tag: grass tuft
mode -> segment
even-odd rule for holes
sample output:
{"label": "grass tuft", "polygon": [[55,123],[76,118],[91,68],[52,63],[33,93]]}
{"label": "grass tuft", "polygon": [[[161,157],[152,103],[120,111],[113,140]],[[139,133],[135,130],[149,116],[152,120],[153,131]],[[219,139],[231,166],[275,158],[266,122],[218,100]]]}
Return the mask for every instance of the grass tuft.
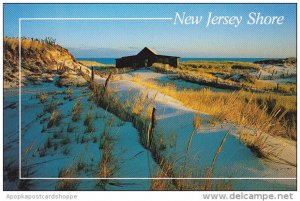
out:
{"label": "grass tuft", "polygon": [[82,105],[79,99],[74,105],[72,109],[72,121],[76,122],[80,120],[80,116],[82,111]]}
{"label": "grass tuft", "polygon": [[50,128],[54,126],[59,126],[62,119],[62,114],[59,112],[61,111],[55,110],[51,113],[50,119],[48,123],[47,128]]}
{"label": "grass tuft", "polygon": [[77,190],[77,188],[79,184],[78,180],[70,179],[66,179],[68,178],[72,178],[76,177],[75,171],[72,169],[70,168],[60,169],[58,176],[60,178],[67,178],[65,179],[60,180],[56,183],[55,190],[62,191],[73,191]]}
{"label": "grass tuft", "polygon": [[93,118],[93,114],[92,116],[91,112],[88,112],[85,118],[84,122],[85,128],[86,126],[85,132],[90,133],[92,133],[94,131]]}
{"label": "grass tuft", "polygon": [[40,103],[45,103],[46,102],[48,98],[48,94],[44,92],[41,92],[37,94],[37,98],[39,99]]}

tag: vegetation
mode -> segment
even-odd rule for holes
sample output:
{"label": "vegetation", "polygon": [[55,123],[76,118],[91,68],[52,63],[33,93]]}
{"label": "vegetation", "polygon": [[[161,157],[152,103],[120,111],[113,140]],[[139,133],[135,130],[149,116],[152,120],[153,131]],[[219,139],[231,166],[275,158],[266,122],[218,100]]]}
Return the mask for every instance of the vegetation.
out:
{"label": "vegetation", "polygon": [[252,132],[250,131],[247,132],[242,130],[239,130],[238,133],[240,140],[245,143],[248,148],[258,157],[261,158],[265,158],[270,159],[273,157],[278,155],[279,153],[279,149],[278,145],[274,145],[268,142],[268,136],[265,134],[261,132],[253,131]]}
{"label": "vegetation", "polygon": [[4,174],[6,171],[6,176],[4,176],[4,179],[8,179],[8,181],[13,181],[17,180],[19,171],[19,167],[12,161],[9,161],[8,163],[4,165]]}
{"label": "vegetation", "polygon": [[44,149],[50,149],[53,145],[53,144],[50,137],[48,137],[48,138],[44,145]]}
{"label": "vegetation", "polygon": [[74,105],[72,109],[72,121],[75,121],[76,122],[80,120],[80,116],[82,109],[82,105],[79,99]]}
{"label": "vegetation", "polygon": [[290,58],[283,59],[279,59],[263,60],[257,61],[254,63],[263,64],[272,64],[270,65],[274,64],[272,65],[276,64],[274,65],[278,64],[276,65],[280,64],[279,65],[285,64],[292,65],[296,65],[297,61],[297,58],[295,57],[288,57]]}
{"label": "vegetation", "polygon": [[179,67],[175,68],[157,63],[153,63],[153,69],[160,72],[167,73],[175,73],[178,79],[182,79],[191,82],[202,84],[209,86],[238,90],[243,89],[248,91],[257,92],[273,92],[291,94],[295,94],[296,84],[280,84],[280,86],[274,83],[258,80],[256,76],[250,74],[250,72],[258,72],[260,68],[258,64],[243,62],[217,62],[195,61],[189,61],[180,63]]}
{"label": "vegetation", "polygon": [[47,128],[50,128],[54,126],[59,126],[60,123],[62,119],[62,116],[60,112],[61,111],[55,110],[51,113],[50,119],[48,123]]}
{"label": "vegetation", "polygon": [[85,168],[86,164],[83,162],[82,155],[78,160],[76,164],[76,169],[77,171],[81,171]]}
{"label": "vegetation", "polygon": [[3,46],[4,50],[4,58],[3,63],[4,69],[4,79],[6,88],[15,87],[19,84],[18,76],[19,72],[18,68],[19,48],[19,41],[21,45],[22,64],[21,62],[22,70],[22,85],[31,82],[34,84],[38,84],[42,82],[52,82],[54,73],[61,74],[70,70],[74,70],[80,66],[80,65],[71,54],[68,50],[56,44],[55,39],[48,37],[45,39],[38,39],[32,38],[22,37],[20,42],[18,37],[8,37],[4,36]]}
{"label": "vegetation", "polygon": [[72,123],[68,123],[67,132],[73,132],[74,131],[74,127],[70,124]]}
{"label": "vegetation", "polygon": [[[18,186],[18,190],[24,191],[28,191],[31,190],[34,185],[34,180],[30,179],[19,179]],[[27,178],[32,177],[32,175],[36,172],[31,168],[33,167],[27,166],[26,167],[22,167],[22,177]]]}
{"label": "vegetation", "polygon": [[90,133],[94,131],[93,118],[93,116],[91,112],[88,112],[84,121],[84,125],[86,126],[86,130],[84,130],[88,133]]}
{"label": "vegetation", "polygon": [[76,173],[74,169],[70,168],[64,168],[59,171],[58,177],[60,178],[64,178],[66,179],[61,179],[56,183],[55,190],[64,191],[73,191],[77,190],[78,184],[79,184],[78,180],[72,179],[68,179],[76,177]]}
{"label": "vegetation", "polygon": [[[244,91],[243,90],[230,93],[224,92],[212,92],[211,90],[205,89],[196,91],[194,90],[177,90],[174,85],[162,85],[155,82],[138,80],[134,80],[150,89],[154,89],[162,93],[170,96],[182,102],[186,106],[201,112],[209,113],[211,115],[216,119],[223,121],[230,121],[243,126],[254,128],[273,135],[278,135],[291,138],[296,140],[296,96],[287,96],[276,94],[271,94],[255,93]],[[211,119],[211,123],[215,124],[215,120]]]}
{"label": "vegetation", "polygon": [[[166,178],[170,177],[177,178],[172,180],[168,179],[159,180],[155,179],[151,180],[150,189],[153,190],[172,190],[176,189],[181,190],[232,190],[232,181],[226,182],[222,180],[218,180],[214,181],[210,179],[212,175],[218,156],[221,151],[223,146],[230,131],[230,129],[224,136],[217,149],[210,166],[204,170],[200,170],[197,165],[193,164],[192,161],[187,162],[186,160],[179,166],[180,168],[179,172],[174,172],[173,169],[175,165],[176,158],[167,160],[162,159],[160,162],[160,168],[154,170],[153,177],[162,178]],[[207,179],[185,179],[183,178],[209,178]],[[191,139],[186,146],[189,147]],[[188,153],[188,148],[186,153]]]}
{"label": "vegetation", "polygon": [[[96,85],[95,83],[91,83],[91,88],[94,94],[93,98],[96,103],[107,110],[117,115],[122,119],[131,121],[138,130],[140,135],[140,141],[146,148],[150,150],[155,161],[159,164],[161,171],[153,174],[159,176],[166,175],[169,177],[200,177],[200,171],[196,175],[194,170],[197,169],[197,166],[193,166],[186,168],[181,172],[176,172],[172,169],[175,167],[175,160],[169,163],[162,153],[166,149],[166,145],[164,137],[162,133],[159,133],[151,128],[151,115],[147,115],[147,106],[153,104],[153,99],[148,97],[147,92],[142,94],[136,94],[129,95],[130,99],[126,100],[124,104],[119,103],[118,99],[112,95],[112,92],[101,85]],[[99,176],[103,178],[112,177],[117,166],[113,156],[112,155],[112,151],[114,144],[114,140],[105,130],[100,139],[100,148],[103,152],[101,161],[99,164]],[[155,180],[151,180],[151,188],[154,190],[158,190],[164,188],[169,188],[171,184],[177,189],[185,190],[214,189],[212,182],[205,183],[197,181],[191,181],[187,184],[178,179],[169,181],[168,180],[158,181],[164,183],[159,183]],[[202,121],[200,116],[196,115],[192,123],[193,123],[195,129],[199,129]],[[105,189],[105,185],[108,181],[105,179],[99,180],[98,185],[101,189]],[[215,157],[209,172],[212,174],[216,159]],[[223,140],[216,154],[217,156],[219,153],[225,140]],[[111,127],[112,124],[110,122],[107,127]],[[178,138],[173,135],[174,141]],[[187,146],[190,147],[190,140]],[[222,189],[227,189],[224,185]],[[190,152],[188,148],[186,152]],[[220,189],[223,186],[219,185]]]}
{"label": "vegetation", "polygon": [[66,146],[63,148],[63,155],[69,155],[70,151],[70,148]]}
{"label": "vegetation", "polygon": [[51,101],[50,103],[45,105],[44,108],[43,112],[46,113],[51,113],[56,110],[58,106],[62,104],[62,102],[58,101]]}
{"label": "vegetation", "polygon": [[71,139],[67,136],[65,137],[60,141],[61,145],[66,145],[70,143],[71,143]]}
{"label": "vegetation", "polygon": [[38,92],[37,98],[39,99],[40,103],[45,103],[47,101],[48,95],[47,93],[41,92],[39,94]]}
{"label": "vegetation", "polygon": [[194,115],[193,120],[193,126],[195,130],[198,130],[200,128],[202,120],[200,115],[198,114],[196,115]]}
{"label": "vegetation", "polygon": [[100,178],[106,178],[104,179],[100,179],[97,183],[97,187],[103,190],[107,189],[106,188],[106,184],[111,181],[107,178],[111,178],[114,174],[118,167],[118,161],[116,156],[113,156],[113,151],[115,143],[117,132],[113,137],[110,131],[111,127],[112,127],[112,123],[106,122],[105,125],[105,129],[103,133],[101,134],[99,147],[102,152],[102,156],[98,166],[99,171],[97,176]]}
{"label": "vegetation", "polygon": [[65,98],[64,96],[65,101],[66,99],[71,100],[72,98],[73,92],[71,88],[67,88],[69,89],[65,90],[64,94],[65,92],[66,96]]}

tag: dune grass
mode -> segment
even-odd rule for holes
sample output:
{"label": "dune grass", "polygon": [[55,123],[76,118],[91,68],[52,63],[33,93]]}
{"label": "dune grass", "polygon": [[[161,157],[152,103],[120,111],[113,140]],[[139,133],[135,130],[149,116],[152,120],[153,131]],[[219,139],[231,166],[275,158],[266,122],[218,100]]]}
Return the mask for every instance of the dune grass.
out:
{"label": "dune grass", "polygon": [[[158,176],[179,177],[199,177],[200,173],[195,174],[195,167],[197,170],[197,166],[189,166],[189,168],[183,172],[174,172],[175,161],[168,163],[162,153],[166,147],[165,140],[162,134],[160,134],[156,131],[153,135],[153,139],[149,144],[148,134],[151,126],[149,115],[141,115],[142,106],[147,109],[147,103],[152,104],[153,100],[148,98],[148,95],[138,94],[132,95],[130,100],[125,101],[125,104],[120,103],[114,96],[106,91],[101,90],[101,85],[94,86],[91,87],[95,94],[95,101],[97,101],[99,105],[118,115],[120,118],[132,121],[134,126],[138,129],[140,136],[140,141],[143,146],[151,151],[154,159],[161,167],[161,172],[154,172],[154,175]],[[112,152],[114,140],[105,131],[102,135],[100,141],[100,148],[103,152],[101,160],[99,164],[99,172],[97,176],[104,178],[110,177],[114,174],[114,170],[117,166],[114,157],[112,156]],[[186,190],[216,189],[210,181],[207,185],[204,181],[189,181],[187,184],[185,179],[184,181],[178,180],[170,180],[172,181],[164,180],[151,180],[151,190],[169,190],[169,188],[174,188],[172,185],[177,189]],[[193,123],[195,129],[200,129],[202,120],[200,116],[196,115],[194,118]],[[108,181],[105,179],[99,181],[97,185],[103,190]],[[219,189],[230,189],[229,183],[223,186],[219,184]],[[210,171],[211,175],[213,170],[214,162]],[[218,149],[217,155],[218,155],[222,147]],[[138,106],[135,104],[142,104]]]}
{"label": "dune grass", "polygon": [[[161,158],[159,164],[160,168],[156,168],[153,173],[153,178],[162,178],[175,177],[179,179],[152,179],[150,185],[150,190],[179,190],[232,190],[232,181],[216,180],[211,180],[211,179],[216,163],[218,157],[226,140],[227,137],[231,130],[229,129],[221,141],[216,151],[210,166],[203,169],[199,169],[198,165],[192,161],[183,160],[185,161],[181,164],[179,164],[179,171],[175,172],[174,169],[176,161],[179,156],[175,156],[169,159]],[[193,137],[193,131],[187,145],[187,149],[185,155],[188,156],[190,143]],[[183,178],[208,178],[206,179],[186,179]]]}
{"label": "dune grass", "polygon": [[240,139],[257,157],[262,158],[271,159],[278,156],[281,151],[280,146],[277,144],[273,144],[268,141],[269,136],[261,132],[255,131],[247,131],[244,129],[239,129],[238,134]]}
{"label": "dune grass", "polygon": [[[18,190],[23,191],[28,191],[32,190],[32,189],[35,184],[34,180],[32,179],[19,179],[18,186],[17,185]],[[24,166],[26,167],[22,167],[22,177],[24,178],[28,178],[32,177],[35,173],[35,172],[32,167],[28,166]]]}
{"label": "dune grass", "polygon": [[94,122],[92,113],[89,111],[86,116],[84,122],[84,126],[86,127],[85,130],[86,133],[90,133],[94,132],[95,128],[94,127]]}
{"label": "dune grass", "polygon": [[239,125],[253,128],[273,135],[277,135],[296,139],[296,96],[287,96],[276,94],[268,94],[247,92],[242,90],[230,93],[224,92],[214,92],[208,89],[196,90],[179,90],[173,85],[163,85],[153,81],[143,81],[140,79],[134,79],[132,80],[150,89],[153,89],[170,96],[182,102],[186,106],[201,112],[209,113],[211,115],[215,118],[221,121],[230,121]]}
{"label": "dune grass", "polygon": [[116,142],[118,131],[114,133],[111,132],[112,126],[113,126],[114,118],[110,118],[109,120],[105,122],[104,129],[100,136],[100,140],[99,147],[102,153],[101,155],[101,159],[98,165],[98,172],[97,177],[104,178],[97,181],[96,186],[101,189],[104,190],[106,189],[106,185],[111,182],[109,178],[113,177],[118,168],[118,156],[113,154],[114,147]]}
{"label": "dune grass", "polygon": [[62,115],[60,111],[59,110],[55,110],[51,113],[50,118],[50,119],[48,123],[47,128],[50,128],[54,126],[59,126],[60,123],[62,119]]}
{"label": "dune grass", "polygon": [[48,98],[48,94],[43,92],[41,92],[37,94],[37,98],[39,99],[40,103],[45,103],[46,102]]}
{"label": "dune grass", "polygon": [[80,120],[80,116],[82,111],[82,105],[79,99],[74,105],[72,109],[72,121],[76,122]]}
{"label": "dune grass", "polygon": [[59,171],[58,177],[60,178],[64,178],[66,179],[61,179],[56,183],[55,190],[62,191],[73,191],[77,190],[77,188],[79,184],[78,180],[72,179],[68,179],[76,177],[76,172],[73,168],[69,167],[68,168],[64,168]]}
{"label": "dune grass", "polygon": [[[282,93],[295,94],[296,88],[296,84],[281,84],[278,86],[274,83],[262,81],[257,79],[256,76],[250,74],[250,72],[257,72],[261,67],[257,64],[245,62],[220,62],[192,61],[180,63],[179,67],[177,68],[156,63],[153,64],[152,68],[157,71],[165,73],[173,73],[177,74],[177,78],[192,82],[201,84],[205,84],[211,86],[219,87],[231,89],[244,89],[250,91],[270,91],[278,93]],[[238,81],[232,78],[237,75],[243,79]]]}

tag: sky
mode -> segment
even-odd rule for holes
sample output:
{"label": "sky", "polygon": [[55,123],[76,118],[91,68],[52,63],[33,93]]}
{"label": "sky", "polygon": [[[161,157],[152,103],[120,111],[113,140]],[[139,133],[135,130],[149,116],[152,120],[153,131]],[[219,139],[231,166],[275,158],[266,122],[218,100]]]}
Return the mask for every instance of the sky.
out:
{"label": "sky", "polygon": [[[282,58],[296,56],[296,4],[4,4],[4,35],[11,37],[17,37],[19,33],[19,18],[173,18],[169,20],[21,20],[21,36],[43,39],[47,37],[55,38],[58,44],[68,49],[76,58],[113,58],[137,54],[143,47],[147,46],[161,54],[183,57],[216,58]],[[284,23],[280,25],[247,25],[248,16],[250,12],[259,12],[264,16],[284,16]],[[242,16],[242,23],[236,28],[229,25],[217,25],[205,27],[210,11],[215,16]],[[173,25],[176,12],[192,16],[203,16],[203,21],[197,25]]]}

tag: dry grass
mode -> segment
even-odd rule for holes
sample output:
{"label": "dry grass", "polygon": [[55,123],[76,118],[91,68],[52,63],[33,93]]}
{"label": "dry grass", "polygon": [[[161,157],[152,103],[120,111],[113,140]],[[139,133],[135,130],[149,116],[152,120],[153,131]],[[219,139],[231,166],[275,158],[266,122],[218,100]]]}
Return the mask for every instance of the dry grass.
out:
{"label": "dry grass", "polygon": [[[128,105],[134,115],[141,116],[147,119],[150,119],[152,114],[153,103],[154,99],[152,98],[148,98],[148,94],[146,93],[140,93],[142,94],[138,94],[131,96],[132,98],[130,102],[126,102],[130,105]],[[131,104],[129,103],[133,103]]]}
{"label": "dry grass", "polygon": [[101,134],[100,139],[100,143],[99,147],[102,152],[102,155],[101,160],[98,165],[98,169],[99,169],[97,176],[101,178],[106,178],[108,179],[102,179],[97,182],[97,187],[98,187],[103,190],[107,189],[106,188],[106,184],[110,182],[108,178],[109,178],[113,176],[115,172],[118,167],[118,162],[117,157],[113,155],[113,151],[115,143],[116,137],[118,130],[113,136],[110,132],[111,127],[112,129],[112,123],[108,121],[108,122],[105,123],[105,129],[103,133]]}
{"label": "dry grass", "polygon": [[3,179],[6,180],[11,181],[9,182],[13,181],[16,181],[18,178],[19,168],[17,164],[13,161],[10,161],[6,163],[4,161],[4,175]]}
{"label": "dry grass", "polygon": [[39,99],[40,103],[45,103],[46,102],[48,98],[48,94],[43,92],[39,92],[41,93],[38,93],[37,98]]}
{"label": "dry grass", "polygon": [[50,128],[54,126],[59,126],[60,123],[62,119],[62,115],[60,111],[56,110],[54,110],[51,114],[50,119],[48,123],[47,128]]}
{"label": "dry grass", "polygon": [[62,140],[61,138],[60,144],[63,145],[63,146],[68,144],[71,143],[71,139],[67,136],[65,136]]}
{"label": "dry grass", "polygon": [[[171,180],[163,179],[152,179],[150,183],[150,190],[157,191],[175,190],[174,186],[173,185]],[[169,176],[167,175],[166,175],[165,171],[161,171],[161,169],[157,169],[159,170],[155,170],[153,174],[153,178],[165,178]]]}
{"label": "dry grass", "polygon": [[[166,147],[165,140],[162,134],[159,135],[154,129],[155,134],[153,135],[154,139],[153,143],[149,144],[149,131],[151,128],[150,118],[147,118],[144,111],[147,111],[147,105],[153,106],[153,99],[148,98],[148,94],[147,93],[128,95],[132,98],[121,104],[118,99],[110,91],[104,90],[102,85],[96,85],[95,83],[91,83],[91,88],[94,94],[93,99],[98,105],[117,115],[124,120],[131,121],[138,130],[140,135],[140,140],[141,144],[151,151],[154,159],[159,165],[160,163],[161,171],[154,172],[154,176],[183,177],[200,177],[200,171],[195,171],[195,167],[189,168],[184,174],[180,173],[174,173],[173,170],[175,164],[175,160],[171,163],[167,163],[164,157],[161,153]],[[101,161],[99,163],[99,169],[97,177],[108,178],[113,176],[117,167],[117,161],[113,155],[112,152],[114,145],[114,137],[110,135],[108,131],[105,129],[100,138],[100,148],[102,151]],[[168,190],[175,187],[178,189],[188,190],[203,189],[203,182],[191,180],[177,180],[151,180],[151,190]],[[97,182],[97,187],[103,190],[110,179],[102,179]],[[195,116],[193,122],[195,129],[201,127],[201,116]],[[174,136],[175,145],[176,147],[177,136]],[[107,127],[110,128],[112,124],[108,122]]]}
{"label": "dry grass", "polygon": [[75,128],[73,127],[71,123],[68,123],[67,129],[67,133],[68,132],[72,133],[73,132]]}
{"label": "dry grass", "polygon": [[71,100],[69,99],[72,99],[73,92],[71,88],[69,86],[68,89],[63,92],[66,94],[66,97],[64,97],[65,101],[67,99]]}
{"label": "dry grass", "polygon": [[296,140],[296,96],[288,96],[273,94],[252,93],[252,92],[239,91],[230,93],[222,92],[213,92],[207,89],[199,90],[177,90],[175,86],[171,85],[162,85],[152,81],[147,80],[146,82],[140,80],[138,83],[150,89],[153,89],[170,96],[182,102],[186,106],[201,112],[209,113],[211,115],[216,119],[223,121],[230,121],[234,123],[266,132],[273,135],[278,135],[291,138]]}
{"label": "dry grass", "polygon": [[[19,181],[17,185],[18,185],[18,190],[23,191],[28,191],[32,190],[32,188],[35,184],[34,185],[34,180],[30,179],[19,179]],[[22,176],[23,178],[27,178],[34,177],[32,176],[36,173],[35,172],[32,167],[28,166],[24,166],[26,167],[22,167]]]}
{"label": "dry grass", "polygon": [[88,112],[86,116],[84,121],[84,125],[86,126],[85,132],[90,133],[94,131],[93,118],[93,116],[91,112]]}
{"label": "dry grass", "polygon": [[194,114],[193,121],[193,126],[195,130],[198,130],[201,126],[202,120],[201,115],[197,114],[195,116]]}
{"label": "dry grass", "polygon": [[[191,61],[187,62],[182,62],[177,69],[169,66],[165,66],[157,63],[153,64],[153,68],[157,71],[165,73],[175,73],[179,79],[201,84],[205,84],[210,86],[221,87],[231,89],[246,89],[250,91],[272,91],[282,93],[290,93],[295,94],[296,84],[280,84],[279,89],[274,83],[257,80],[255,76],[250,75],[250,71],[257,71],[260,69],[259,65],[251,63],[243,62],[220,62]],[[239,81],[232,79],[233,75],[238,75],[244,79]]]}
{"label": "dry grass", "polygon": [[239,130],[238,133],[240,139],[257,157],[261,158],[265,158],[270,159],[275,156],[276,157],[280,152],[279,146],[268,142],[268,136],[265,134],[261,132],[249,131],[248,132],[241,130]]}
{"label": "dry grass", "polygon": [[[232,190],[232,181],[219,180],[203,179],[183,179],[186,178],[211,178],[216,164],[217,159],[220,153],[228,135],[231,131],[230,128],[224,136],[217,149],[210,166],[201,170],[199,169],[197,164],[194,164],[192,160],[188,162],[185,160],[179,167],[179,171],[174,173],[174,169],[178,156],[168,160],[168,161],[161,157],[159,165],[161,167],[154,170],[153,177],[160,178],[168,178],[171,177],[179,179],[155,179],[151,180],[150,186],[150,190],[161,190],[159,191],[168,190],[175,190],[173,189],[182,190]],[[189,147],[190,139],[187,146]],[[187,154],[189,149],[187,148]]]}
{"label": "dry grass", "polygon": [[79,99],[74,105],[72,109],[72,121],[75,121],[76,122],[80,120],[80,115],[82,111],[82,105]]}
{"label": "dry grass", "polygon": [[63,149],[63,155],[67,155],[65,156],[69,155],[70,151],[71,151],[69,147],[65,146]]}
{"label": "dry grass", "polygon": [[57,109],[59,105],[62,105],[63,103],[59,101],[51,101],[50,103],[45,105],[43,111],[45,113],[51,113]]}
{"label": "dry grass", "polygon": [[67,179],[62,179],[57,182],[55,188],[55,190],[62,191],[73,191],[77,190],[78,184],[79,184],[78,180],[73,179],[69,179],[67,178],[72,178],[76,177],[76,173],[74,169],[72,168],[65,168],[60,170],[58,176],[60,178],[65,178]]}

